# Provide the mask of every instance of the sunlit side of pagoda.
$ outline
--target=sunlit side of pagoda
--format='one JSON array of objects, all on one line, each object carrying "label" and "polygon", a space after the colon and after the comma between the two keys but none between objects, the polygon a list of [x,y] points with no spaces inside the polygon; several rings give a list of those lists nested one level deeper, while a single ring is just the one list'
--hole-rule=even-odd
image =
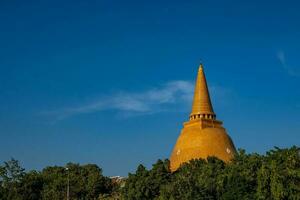
[{"label": "sunlit side of pagoda", "polygon": [[214,113],[204,72],[202,63],[199,68],[195,88],[192,109],[192,111],[189,117],[189,121],[183,123],[184,126],[178,138],[170,158],[170,167],[171,171],[175,171],[179,168],[181,164],[189,161],[193,159],[201,158],[205,159],[209,156],[214,156],[226,162],[230,161],[233,157],[236,152],[235,147],[230,137],[226,132],[225,128],[222,127],[222,122],[216,119],[216,114]]}]

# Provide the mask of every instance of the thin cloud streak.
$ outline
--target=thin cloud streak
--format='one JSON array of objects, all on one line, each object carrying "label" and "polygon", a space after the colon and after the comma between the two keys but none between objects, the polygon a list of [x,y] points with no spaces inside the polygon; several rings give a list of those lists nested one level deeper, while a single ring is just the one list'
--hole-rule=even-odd
[{"label": "thin cloud streak", "polygon": [[75,107],[65,108],[57,110],[43,112],[42,114],[53,116],[58,120],[62,120],[76,115],[99,112],[106,110],[113,110],[124,113],[128,116],[138,115],[143,114],[150,114],[168,110],[168,107],[181,104],[185,104],[190,103],[192,98],[194,85],[189,81],[178,80],[176,81],[171,81],[159,87],[151,89],[138,93],[134,93],[122,92],[105,97],[101,98],[94,102],[89,103]]},{"label": "thin cloud streak", "polygon": [[[128,117],[152,114],[162,112],[178,112],[186,110],[191,106],[194,89],[194,82],[190,81],[178,80],[176,81],[171,81],[158,87],[137,93],[120,92],[109,96],[100,98],[96,101],[82,105],[51,111],[44,112],[41,114],[54,117],[56,122],[58,121],[82,114],[94,113],[109,110],[117,111],[118,116]],[[230,90],[217,86],[210,87],[212,98],[216,98],[224,100],[227,96],[231,94]]]},{"label": "thin cloud streak", "polygon": [[277,57],[281,64],[281,65],[283,68],[288,74],[289,75],[295,77],[299,77],[300,75],[300,74],[293,70],[295,69],[291,68],[288,64],[287,66],[285,55],[283,51],[279,51],[277,54]]}]

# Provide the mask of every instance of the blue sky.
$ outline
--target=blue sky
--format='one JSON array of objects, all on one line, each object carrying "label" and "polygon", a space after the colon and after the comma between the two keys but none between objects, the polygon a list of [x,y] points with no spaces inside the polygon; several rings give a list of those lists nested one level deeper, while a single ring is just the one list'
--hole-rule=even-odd
[{"label": "blue sky", "polygon": [[299,59],[300,45],[300,4],[296,1],[119,1],[15,1],[3,0],[0,4],[0,162],[13,158],[20,160],[25,169],[40,169],[48,165],[63,165],[68,162],[95,163],[102,167],[106,175],[124,175],[135,170],[138,164],[142,163],[149,167],[159,158],[168,158],[182,127],[182,123],[187,120],[191,107],[191,98],[198,65],[203,62],[217,118],[223,121],[237,148],[243,148],[250,152],[263,153],[274,146],[287,147],[300,144],[299,136],[300,130],[300,63]]}]

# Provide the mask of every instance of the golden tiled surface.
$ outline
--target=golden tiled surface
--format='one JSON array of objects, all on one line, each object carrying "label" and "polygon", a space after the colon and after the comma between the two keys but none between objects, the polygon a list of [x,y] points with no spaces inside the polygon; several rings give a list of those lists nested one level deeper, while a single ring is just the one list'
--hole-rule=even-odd
[{"label": "golden tiled surface", "polygon": [[201,64],[199,68],[196,82],[195,86],[193,102],[191,115],[196,114],[214,114],[214,113],[210,98],[208,88],[206,81],[205,75],[202,64]]},{"label": "golden tiled surface", "polygon": [[185,123],[184,128],[183,128],[174,148],[170,158],[170,165],[171,171],[176,171],[177,169],[182,163],[187,162],[192,159],[203,158],[205,159],[209,156],[215,156],[221,159],[226,162],[230,161],[233,157],[236,151],[233,143],[231,139],[224,128],[220,124],[213,127],[212,125],[207,127],[203,126],[204,119],[200,119],[197,121],[193,121],[193,124]]}]

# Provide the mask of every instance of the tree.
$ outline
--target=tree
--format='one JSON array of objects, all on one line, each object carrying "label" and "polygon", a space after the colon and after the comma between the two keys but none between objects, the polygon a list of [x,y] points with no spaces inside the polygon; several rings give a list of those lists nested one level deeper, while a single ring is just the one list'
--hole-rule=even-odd
[{"label": "tree", "polygon": [[18,192],[21,196],[21,199],[24,200],[40,200],[42,197],[43,183],[44,185],[43,178],[40,172],[35,171],[31,171],[27,173],[26,173],[23,178],[21,183],[20,183],[18,188]]},{"label": "tree", "polygon": [[[68,177],[70,182],[70,199],[97,199],[100,194],[110,193],[112,188],[111,180],[109,178],[102,176],[102,169],[95,165],[94,164],[82,165],[72,163],[68,163],[65,167],[57,167],[59,166],[45,168],[42,172],[44,183],[42,194],[42,198],[46,200],[55,200],[64,199],[66,196]],[[68,171],[65,169],[68,168]]]},{"label": "tree", "polygon": [[63,199],[66,197],[67,185],[67,173],[65,168],[63,167],[56,166],[52,167],[47,167],[41,171],[44,183],[44,185],[42,193],[42,199],[47,200],[58,200]]},{"label": "tree", "polygon": [[1,187],[0,195],[1,195],[3,199],[12,200],[17,200],[22,198],[17,191],[20,183],[25,174],[24,170],[25,169],[20,166],[19,161],[16,160],[12,158],[12,159],[6,162],[4,162],[4,167],[3,165],[0,169],[0,180],[2,188]]},{"label": "tree", "polygon": [[261,167],[262,163],[262,157],[256,153],[252,154],[246,154],[245,150],[240,149],[235,156],[231,163],[227,164],[222,176],[220,188],[220,199],[254,199],[256,191],[257,185],[257,170]]},{"label": "tree", "polygon": [[257,194],[259,199],[273,199],[277,200],[282,199],[299,199],[300,195],[300,148],[294,146],[288,150],[287,148],[283,149],[276,147],[272,150],[268,151],[263,161],[263,165],[259,171]]},{"label": "tree", "polygon": [[85,187],[86,194],[86,198],[89,199],[96,199],[99,195],[100,194],[105,194],[110,193],[112,189],[112,185],[111,181],[108,177],[104,177],[102,174],[102,169],[100,168],[96,165],[92,164],[90,164],[82,166],[82,170],[81,175],[82,175]]},{"label": "tree", "polygon": [[221,171],[223,170],[225,165],[224,162],[214,157],[208,157],[207,161],[202,159],[192,160],[188,163],[183,164],[179,169],[179,170],[172,174],[171,182],[163,187],[162,188],[159,199],[185,200],[202,199],[217,199],[218,195],[218,182],[216,181],[220,175]]},{"label": "tree", "polygon": [[135,174],[129,174],[129,176],[127,180],[124,188],[122,192],[124,199],[136,200],[145,199],[154,199],[159,196],[161,186],[167,183],[168,183],[171,174],[169,170],[169,162],[168,160],[162,161],[163,160],[158,160],[153,166],[151,170],[148,171],[143,165],[139,165],[137,169]]},{"label": "tree", "polygon": [[18,161],[13,158],[12,159],[6,162],[4,162],[4,166],[0,168],[1,172],[0,173],[3,184],[15,183],[20,182],[23,177],[25,174],[25,169],[20,166],[19,161]]}]

